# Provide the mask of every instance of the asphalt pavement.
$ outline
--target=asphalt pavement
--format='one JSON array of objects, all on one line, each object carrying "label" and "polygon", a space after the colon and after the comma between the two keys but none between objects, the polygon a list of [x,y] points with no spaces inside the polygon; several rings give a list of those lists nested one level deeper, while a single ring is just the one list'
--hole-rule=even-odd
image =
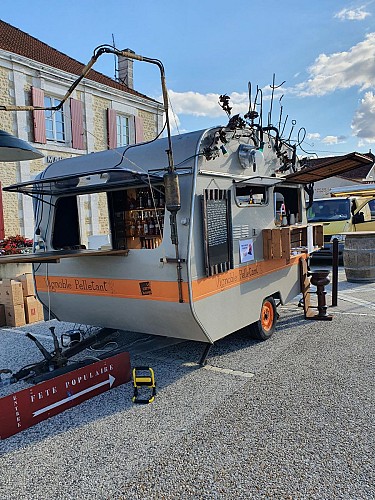
[{"label": "asphalt pavement", "polygon": [[[305,321],[298,298],[279,309],[280,317],[276,333],[267,342],[255,342],[243,330],[217,342],[210,351],[206,367],[196,365],[204,349],[201,343],[173,341],[130,333],[112,338],[113,345],[126,345],[134,365],[145,365],[154,368],[158,394],[150,405],[134,405],[131,400],[133,391],[130,383],[115,388],[0,442],[0,499],[235,499],[375,499],[374,377],[375,283],[353,284],[346,281],[344,271],[340,267],[338,306],[329,308],[333,321]],[[0,366],[15,370],[34,360],[37,352],[24,335],[27,330],[52,349],[49,328],[53,323],[59,335],[74,325],[44,321],[32,326],[0,329]],[[0,390],[0,397],[25,387],[25,382]],[[327,304],[332,303],[328,286]],[[96,355],[91,351],[87,357]]]}]

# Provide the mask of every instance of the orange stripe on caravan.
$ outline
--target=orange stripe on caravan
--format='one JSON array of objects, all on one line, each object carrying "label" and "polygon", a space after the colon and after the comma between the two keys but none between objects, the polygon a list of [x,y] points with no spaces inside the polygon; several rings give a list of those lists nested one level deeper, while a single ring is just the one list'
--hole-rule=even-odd
[{"label": "orange stripe on caravan", "polygon": [[305,256],[299,255],[290,259],[288,264],[285,259],[277,259],[262,261],[231,270],[227,272],[206,278],[195,280],[192,285],[193,295],[193,300],[196,301],[240,285],[246,282],[251,281],[272,273],[298,264],[300,258]]},{"label": "orange stripe on caravan", "polygon": [[[106,296],[118,298],[123,298],[178,302],[179,298],[177,282],[173,282],[132,280],[124,280],[101,278],[92,278],[52,276],[47,277],[38,275],[36,278],[36,286],[38,291],[43,292],[71,294],[99,296]],[[187,283],[183,283],[183,296],[186,302],[188,298],[188,287]]]},{"label": "orange stripe on caravan", "polygon": [[[121,298],[177,302],[179,301],[179,296],[177,282],[170,282],[151,280],[150,281],[98,278],[92,278],[52,276],[47,277],[39,275],[35,277],[37,290],[43,292],[98,296],[106,296]],[[289,263],[284,259],[262,261],[225,272],[214,276],[193,280],[192,285],[193,300],[197,301],[272,273],[298,264],[300,258],[305,256],[299,255],[290,259]],[[184,302],[188,302],[188,285],[185,281],[182,285]]]}]

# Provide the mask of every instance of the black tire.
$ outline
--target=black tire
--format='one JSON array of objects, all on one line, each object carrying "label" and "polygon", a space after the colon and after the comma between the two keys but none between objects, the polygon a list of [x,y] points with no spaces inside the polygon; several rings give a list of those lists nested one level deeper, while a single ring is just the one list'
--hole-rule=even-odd
[{"label": "black tire", "polygon": [[263,300],[260,315],[260,319],[248,327],[250,335],[254,338],[261,340],[265,340],[269,339],[272,335],[274,333],[278,316],[276,308],[276,304],[273,297],[268,297]]}]

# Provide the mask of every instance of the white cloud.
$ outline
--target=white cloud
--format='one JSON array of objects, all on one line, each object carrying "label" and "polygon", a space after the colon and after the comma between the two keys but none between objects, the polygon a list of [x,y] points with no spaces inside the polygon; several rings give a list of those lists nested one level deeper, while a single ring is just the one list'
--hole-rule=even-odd
[{"label": "white cloud", "polygon": [[[175,92],[169,89],[168,93],[174,110],[176,114],[182,114],[205,117],[221,117],[225,116],[225,113],[219,105],[219,94],[211,93],[204,94],[192,91],[182,92]],[[248,93],[241,93],[233,92],[229,94],[230,100],[229,105],[232,106],[232,115],[239,113],[245,114],[248,110]]]},{"label": "white cloud", "polygon": [[307,135],[307,139],[310,140],[319,140],[321,136],[319,133],[308,133]]},{"label": "white cloud", "polygon": [[331,145],[343,143],[346,141],[346,137],[344,136],[337,136],[329,135],[325,137],[324,137],[321,142],[325,143],[323,144]]},{"label": "white cloud", "polygon": [[356,20],[360,21],[371,15],[370,13],[364,10],[365,6],[360,6],[360,7],[353,9],[345,8],[340,11],[333,16],[343,21],[346,20]]},{"label": "white cloud", "polygon": [[360,139],[359,146],[371,143],[375,143],[375,96],[373,92],[366,92],[364,98],[360,101],[360,105],[356,111],[352,121],[352,128],[354,135]]},{"label": "white cloud", "polygon": [[296,91],[300,96],[323,95],[330,93],[338,89],[343,89],[358,86],[362,90],[366,90],[373,87],[375,79],[375,33],[371,33],[366,36],[364,40],[346,51],[327,55],[321,53],[309,69],[310,77],[307,81],[296,86]]}]

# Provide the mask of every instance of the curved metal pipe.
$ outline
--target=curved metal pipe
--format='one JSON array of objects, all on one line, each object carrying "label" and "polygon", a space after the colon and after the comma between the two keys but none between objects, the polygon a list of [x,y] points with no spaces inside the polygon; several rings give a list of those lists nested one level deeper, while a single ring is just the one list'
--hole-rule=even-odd
[{"label": "curved metal pipe", "polygon": [[94,54],[88,63],[83,68],[80,76],[73,82],[59,104],[53,107],[27,106],[0,105],[0,110],[9,111],[30,111],[43,110],[56,111],[60,110],[65,102],[79,84],[87,75],[100,56],[106,53],[110,53],[118,56],[122,56],[127,58],[146,62],[157,65],[160,71],[164,111],[166,116],[166,121],[168,141],[168,150],[166,151],[168,158],[169,172],[174,171],[174,165],[170,127],[169,116],[168,95],[167,91],[164,67],[160,60],[146,57],[127,51],[118,50],[110,46],[99,46],[94,52]]}]

